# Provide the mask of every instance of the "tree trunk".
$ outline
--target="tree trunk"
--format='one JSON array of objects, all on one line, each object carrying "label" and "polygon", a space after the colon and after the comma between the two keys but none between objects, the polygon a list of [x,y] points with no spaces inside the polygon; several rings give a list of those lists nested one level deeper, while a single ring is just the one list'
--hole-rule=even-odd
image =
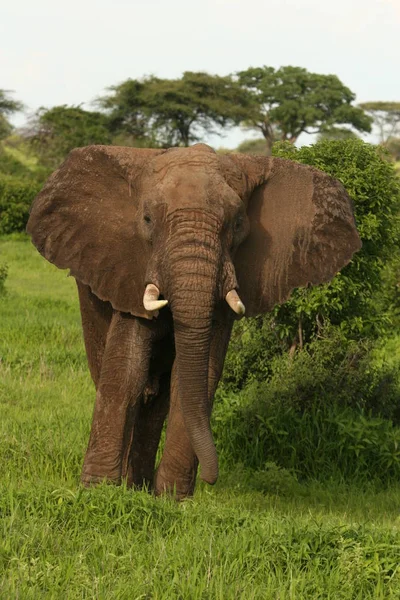
[{"label": "tree trunk", "polygon": [[267,155],[270,156],[272,155],[272,148],[274,141],[274,133],[272,127],[270,123],[266,121],[264,121],[261,126],[261,130],[264,137],[266,141],[267,149]]}]

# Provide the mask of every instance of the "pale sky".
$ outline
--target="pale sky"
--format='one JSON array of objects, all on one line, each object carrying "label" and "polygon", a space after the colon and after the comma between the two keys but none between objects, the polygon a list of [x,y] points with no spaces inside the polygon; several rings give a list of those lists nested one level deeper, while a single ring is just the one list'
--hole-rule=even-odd
[{"label": "pale sky", "polygon": [[[223,75],[254,66],[300,66],[314,72],[337,75],[357,96],[357,102],[372,100],[400,101],[400,0],[196,0],[71,0],[64,2],[49,0],[16,0],[2,4],[0,20],[0,88],[15,91],[14,97],[25,103],[31,113],[40,106],[49,107],[62,104],[82,104],[86,109],[94,108],[89,104],[109,86],[148,74],[169,78],[180,76],[184,70],[203,71]],[[227,135],[207,140],[211,145],[233,147],[250,133],[236,130]],[[303,136],[301,142],[308,143],[309,137]],[[20,116],[15,123],[20,124],[24,119]]]}]

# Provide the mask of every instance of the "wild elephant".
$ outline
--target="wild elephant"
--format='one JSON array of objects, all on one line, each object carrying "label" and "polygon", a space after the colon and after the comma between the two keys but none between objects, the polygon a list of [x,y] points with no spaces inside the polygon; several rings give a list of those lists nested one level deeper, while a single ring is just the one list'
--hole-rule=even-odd
[{"label": "wild elephant", "polygon": [[[219,155],[206,145],[198,144],[188,148],[152,149],[94,146],[74,150],[51,177],[33,203],[27,230],[41,255],[62,269],[69,268],[77,282],[85,343],[90,371],[97,391],[92,427],[81,479],[87,486],[105,479],[118,483],[125,477],[130,485],[153,484],[156,494],[173,488],[180,499],[193,493],[199,461],[202,479],[213,485],[218,476],[218,462],[210,425],[212,402],[221,373],[234,319],[238,316],[259,314],[286,300],[295,287],[329,281],[360,247],[350,199],[342,185],[321,171],[283,159],[235,154]],[[163,457],[154,475],[155,459],[164,420],[169,412]]]}]

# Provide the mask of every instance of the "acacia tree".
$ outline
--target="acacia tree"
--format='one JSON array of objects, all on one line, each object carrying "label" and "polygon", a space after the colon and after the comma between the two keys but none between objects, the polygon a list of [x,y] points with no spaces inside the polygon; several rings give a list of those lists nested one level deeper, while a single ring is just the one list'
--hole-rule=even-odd
[{"label": "acacia tree", "polygon": [[145,108],[143,97],[144,89],[154,80],[150,76],[141,80],[135,80],[129,79],[118,85],[107,88],[111,93],[97,99],[96,104],[107,114],[110,131],[115,136],[123,136],[125,144],[155,145],[154,141],[151,134],[149,121],[151,116]]},{"label": "acacia tree", "polygon": [[21,102],[14,100],[9,96],[10,92],[7,90],[0,89],[0,140],[10,134],[12,127],[8,120],[8,117],[16,112],[22,110],[23,106]]},{"label": "acacia tree", "polygon": [[376,102],[369,102],[361,103],[359,106],[370,115],[374,123],[378,129],[381,143],[386,145],[389,139],[400,135],[400,102],[388,102],[378,101]]},{"label": "acacia tree", "polygon": [[54,168],[58,166],[72,148],[94,144],[104,144],[111,143],[111,135],[109,130],[107,117],[103,113],[87,111],[78,106],[68,106],[64,105],[54,107],[50,109],[40,108],[34,116],[24,134],[37,154],[43,165]]},{"label": "acacia tree", "polygon": [[116,133],[125,132],[152,145],[167,146],[186,146],[201,139],[207,133],[220,133],[222,129],[239,123],[246,117],[251,103],[251,95],[229,76],[223,77],[200,72],[185,72],[180,79],[162,79],[155,77],[150,77],[140,80],[129,80],[112,88],[113,94],[99,99],[99,105],[106,110]]},{"label": "acacia tree", "polygon": [[287,66],[276,69],[265,66],[258,68],[251,68],[237,73],[237,81],[253,95],[253,107],[244,124],[261,131],[270,150],[275,140],[289,141],[293,145],[302,133],[314,134],[342,129],[344,124],[360,131],[370,132],[372,119],[360,108],[353,105],[355,94],[341,82],[337,76],[311,73],[304,68]]}]

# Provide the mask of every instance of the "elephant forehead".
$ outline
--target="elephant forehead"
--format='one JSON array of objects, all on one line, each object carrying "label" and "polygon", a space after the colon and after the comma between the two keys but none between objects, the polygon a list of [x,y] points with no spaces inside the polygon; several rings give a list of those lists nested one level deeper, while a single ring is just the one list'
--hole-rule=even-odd
[{"label": "elephant forehead", "polygon": [[158,194],[170,209],[174,210],[186,208],[196,208],[205,210],[211,206],[214,212],[222,216],[223,210],[223,204],[221,194],[218,194],[218,186],[210,181],[210,177],[206,174],[202,173],[191,174],[186,172],[181,174],[172,174],[156,186]]},{"label": "elephant forehead", "polygon": [[189,148],[176,148],[170,149],[154,158],[151,162],[149,173],[158,179],[162,179],[167,176],[173,171],[192,172],[193,176],[197,173],[204,171],[210,175],[218,171],[218,159],[214,151],[210,148],[204,145],[196,145]]},{"label": "elephant forehead", "polygon": [[204,209],[212,205],[215,209],[220,205],[222,210],[223,198],[226,186],[225,181],[219,172],[214,169],[207,168],[207,165],[187,162],[181,164],[171,164],[165,165],[159,170],[149,174],[144,184],[145,197],[153,197],[154,201],[164,203],[173,210],[183,208],[196,208]]}]

